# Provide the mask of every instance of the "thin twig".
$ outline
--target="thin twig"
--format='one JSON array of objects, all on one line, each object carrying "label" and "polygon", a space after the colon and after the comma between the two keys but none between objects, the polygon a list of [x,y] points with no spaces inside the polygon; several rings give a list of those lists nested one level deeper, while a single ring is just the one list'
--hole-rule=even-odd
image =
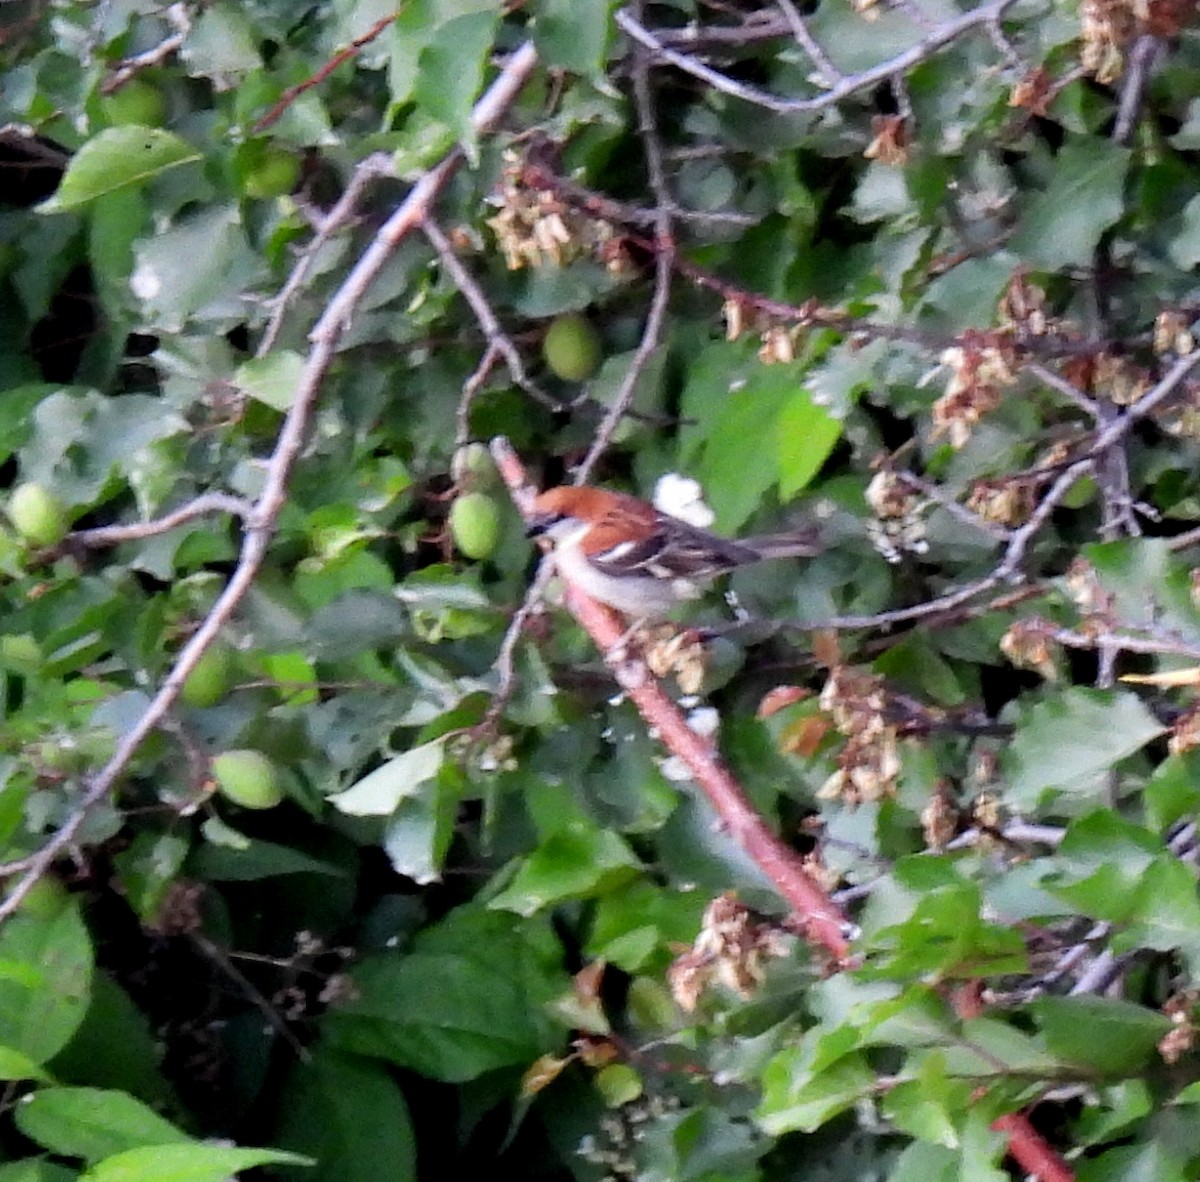
[{"label": "thin twig", "polygon": [[194,519],[215,513],[222,513],[244,520],[250,517],[253,510],[252,502],[230,494],[212,492],[200,496],[160,518],[145,522],[100,527],[72,532],[55,550],[65,551],[75,547],[98,549],[158,536]]},{"label": "thin twig", "polygon": [[500,354],[495,345],[489,344],[475,369],[464,383],[456,412],[455,450],[465,446],[471,439],[470,420],[471,409],[476,396],[500,359]]},{"label": "thin twig", "polygon": [[654,291],[641,338],[617,394],[599,426],[588,451],[576,474],[576,484],[586,483],[598,461],[607,449],[634,397],[642,374],[658,347],[670,298],[672,277],[676,253],[672,231],[671,216],[667,209],[671,200],[653,106],[648,69],[644,54],[635,54],[632,72],[633,87],[649,183],[657,205]]},{"label": "thin twig", "polygon": [[1102,417],[1100,408],[1097,402],[1064,378],[1039,362],[1030,360],[1024,363],[1022,368],[1045,385],[1053,389],[1090,417],[1094,422],[1099,422]]},{"label": "thin twig", "polygon": [[559,410],[559,403],[539,387],[528,374],[519,351],[508,334],[504,332],[495,313],[482,289],[456,254],[452,245],[432,217],[427,217],[422,226],[423,232],[437,253],[441,264],[469,305],[489,345],[503,357],[514,382],[532,398],[547,409]]},{"label": "thin twig", "polygon": [[275,124],[298,96],[317,86],[344,62],[350,59],[362,48],[376,38],[397,19],[400,14],[398,10],[380,19],[365,32],[343,49],[334,54],[323,66],[310,77],[287,89],[280,98],[254,126],[254,132],[258,133]]},{"label": "thin twig", "polygon": [[344,191],[322,220],[315,233],[300,254],[282,289],[270,302],[271,316],[256,350],[256,357],[262,358],[272,349],[282,327],[289,303],[303,284],[319,252],[337,229],[351,220],[363,192],[374,179],[392,175],[394,171],[391,157],[385,153],[375,153],[361,161],[356,166]]},{"label": "thin twig", "polygon": [[819,111],[837,103],[858,91],[872,87],[910,70],[962,36],[980,26],[986,27],[1000,19],[1017,0],[993,0],[993,2],[935,27],[915,45],[885,62],[857,74],[842,76],[837,83],[821,94],[808,98],[785,99],[734,79],[704,64],[693,57],[668,47],[663,40],[647,29],[626,9],[617,10],[615,21],[625,34],[656,56],[707,84],[717,91],[781,114]]},{"label": "thin twig", "polygon": [[175,31],[156,45],[143,52],[123,60],[112,74],[101,83],[99,90],[104,95],[113,94],[129,82],[142,70],[158,65],[181,48],[190,31],[191,23],[186,3],[173,3],[166,9],[164,15]]},{"label": "thin twig", "polygon": [[842,73],[837,69],[808,29],[803,17],[791,0],[776,0],[777,5],[782,11],[794,38],[813,62],[824,84],[833,87],[843,79]]},{"label": "thin twig", "polygon": [[516,688],[515,654],[518,642],[541,605],[547,587],[555,572],[553,561],[548,557],[543,557],[521,605],[513,615],[500,646],[495,665],[499,682],[478,731],[485,735],[493,733]]},{"label": "thin twig", "polygon": [[1116,118],[1112,135],[1113,143],[1124,146],[1130,142],[1140,115],[1150,75],[1158,61],[1164,47],[1162,39],[1153,35],[1143,34],[1137,38],[1127,56]]},{"label": "thin twig", "polygon": [[1005,541],[1011,536],[1011,530],[998,523],[990,521],[959,502],[936,485],[909,471],[904,470],[896,473],[897,478],[917,492],[935,502],[957,520],[988,535],[998,541]]}]

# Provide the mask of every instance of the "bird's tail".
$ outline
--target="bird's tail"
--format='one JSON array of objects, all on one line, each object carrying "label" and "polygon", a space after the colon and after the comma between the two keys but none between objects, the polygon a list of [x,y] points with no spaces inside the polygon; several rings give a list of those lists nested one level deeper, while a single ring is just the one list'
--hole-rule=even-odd
[{"label": "bird's tail", "polygon": [[812,557],[820,553],[823,549],[817,528],[809,526],[796,529],[783,533],[740,539],[738,543],[753,550],[763,559],[778,559],[802,557]]}]

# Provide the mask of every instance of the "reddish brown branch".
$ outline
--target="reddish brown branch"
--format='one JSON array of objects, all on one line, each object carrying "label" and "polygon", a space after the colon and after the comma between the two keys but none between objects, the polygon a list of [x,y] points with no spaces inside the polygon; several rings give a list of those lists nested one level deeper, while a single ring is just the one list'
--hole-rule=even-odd
[{"label": "reddish brown branch", "polygon": [[1022,1168],[1042,1182],[1074,1182],[1075,1174],[1033,1127],[1026,1116],[1020,1113],[1013,1113],[1001,1117],[993,1122],[993,1128],[1009,1135],[1009,1153]]},{"label": "reddish brown branch", "polygon": [[364,33],[352,41],[348,46],[334,54],[332,58],[310,77],[284,91],[283,95],[253,127],[255,134],[271,126],[279,119],[298,96],[319,85],[335,70],[378,36],[400,16],[400,10],[380,19]]},{"label": "reddish brown branch", "polygon": [[[682,712],[639,659],[623,653],[626,628],[615,613],[571,587],[566,604],[605,655],[619,683],[671,753],[683,761],[721,819],[722,826],[770,880],[795,913],[810,940],[825,948],[841,966],[849,963],[848,934],[854,926],[820,886],[803,869],[798,854],[775,834],[752,805],[710,739],[690,729]],[[523,466],[505,439],[496,439],[492,444],[493,455],[517,506],[525,513],[531,496]]]}]

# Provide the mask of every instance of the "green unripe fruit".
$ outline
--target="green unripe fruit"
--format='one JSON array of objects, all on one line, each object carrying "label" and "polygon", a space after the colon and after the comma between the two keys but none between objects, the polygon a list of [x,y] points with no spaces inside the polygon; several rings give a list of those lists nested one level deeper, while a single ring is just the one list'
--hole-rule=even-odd
[{"label": "green unripe fruit", "polygon": [[166,120],[167,110],[166,100],[160,90],[144,80],[135,79],[101,100],[101,108],[104,118],[110,126],[133,125],[161,127]]},{"label": "green unripe fruit", "polygon": [[40,669],[43,659],[40,646],[32,635],[28,633],[4,635],[0,639],[0,666],[24,673],[36,672]]},{"label": "green unripe fruit", "polygon": [[295,156],[277,148],[266,148],[253,164],[243,179],[243,190],[248,197],[261,199],[281,197],[292,192],[299,181],[301,173],[301,163]]},{"label": "green unripe fruit", "polygon": [[472,559],[486,559],[495,552],[500,539],[500,509],[496,501],[487,494],[475,492],[459,496],[452,506],[449,517],[450,530],[457,549],[465,556]]},{"label": "green unripe fruit", "polygon": [[16,531],[27,541],[39,546],[49,546],[59,543],[69,531],[70,521],[66,508],[56,496],[40,484],[30,482],[18,486],[11,495],[8,506],[8,514]]},{"label": "green unripe fruit", "polygon": [[543,355],[550,370],[559,378],[574,382],[584,381],[595,372],[601,362],[601,348],[599,336],[594,327],[581,315],[571,314],[558,317],[553,322],[543,342]]},{"label": "green unripe fruit", "polygon": [[454,454],[451,465],[451,474],[456,484],[461,488],[468,490],[487,490],[498,486],[500,479],[495,463],[487,446],[480,442],[473,442],[462,446]]},{"label": "green unripe fruit", "polygon": [[220,793],[234,803],[250,809],[269,809],[279,804],[284,799],[278,773],[273,763],[259,751],[248,749],[235,749],[217,755],[212,761],[212,771]]},{"label": "green unripe fruit", "polygon": [[195,667],[185,680],[181,692],[181,700],[188,706],[202,708],[213,706],[223,699],[230,687],[234,663],[234,654],[232,648],[218,641],[206,650]]}]

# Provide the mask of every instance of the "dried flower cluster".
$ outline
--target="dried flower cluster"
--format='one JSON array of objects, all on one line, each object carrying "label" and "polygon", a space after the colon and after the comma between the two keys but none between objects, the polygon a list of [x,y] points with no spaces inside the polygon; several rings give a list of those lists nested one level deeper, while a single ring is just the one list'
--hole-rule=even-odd
[{"label": "dried flower cluster", "polygon": [[928,548],[923,512],[929,503],[902,476],[887,467],[877,472],[868,485],[864,495],[873,516],[867,523],[868,536],[876,550],[889,562],[894,564],[900,562],[904,553],[923,554]]},{"label": "dried flower cluster", "polygon": [[704,914],[700,931],[692,947],[675,960],[668,971],[668,980],[674,1000],[687,1012],[693,1012],[703,990],[714,980],[744,997],[749,997],[764,978],[764,958],[784,956],[791,942],[778,928],[756,916],[730,892],[719,896],[710,903]]},{"label": "dried flower cluster", "polygon": [[959,814],[948,788],[944,785],[939,785],[938,789],[933,792],[922,811],[920,817],[922,830],[927,850],[941,853],[958,831]]},{"label": "dried flower cluster", "polygon": [[1058,650],[1053,640],[1054,626],[1047,620],[1035,616],[1017,621],[1009,628],[999,642],[999,649],[1014,667],[1033,669],[1048,681],[1056,680],[1058,672],[1055,658]]},{"label": "dried flower cluster", "polygon": [[1026,521],[1033,510],[1036,499],[1034,481],[1017,477],[994,479],[981,479],[974,482],[967,498],[967,506],[986,521],[1008,527],[1019,525]]},{"label": "dried flower cluster", "polygon": [[872,118],[873,139],[864,152],[864,157],[869,160],[876,160],[885,165],[902,166],[908,162],[910,141],[909,129],[904,118],[898,115],[879,115]]},{"label": "dried flower cluster", "polygon": [[1031,336],[1041,336],[1046,334],[1050,325],[1045,309],[1046,297],[1043,289],[1030,281],[1023,268],[1018,268],[1011,278],[999,302],[998,311],[1000,323],[1004,326],[1015,328]]},{"label": "dried flower cluster", "polygon": [[659,680],[673,675],[682,693],[690,695],[700,693],[707,668],[707,648],[693,629],[682,629],[668,624],[656,627],[647,636],[643,654],[648,668]]},{"label": "dried flower cluster", "polygon": [[524,164],[520,156],[511,150],[505,153],[505,163],[497,193],[491,200],[500,210],[486,222],[495,234],[509,270],[541,267],[548,263],[560,266],[581,257],[590,256],[603,258],[610,266],[622,268],[623,253],[612,249],[617,241],[612,224],[572,207],[551,190],[526,185]]},{"label": "dried flower cluster", "polygon": [[585,1162],[604,1168],[604,1179],[622,1179],[639,1177],[642,1168],[634,1153],[635,1144],[644,1139],[646,1127],[652,1122],[660,1121],[678,1108],[681,1102],[674,1096],[652,1095],[621,1106],[620,1111],[607,1113],[599,1121],[600,1136],[588,1135],[581,1140],[577,1153]]},{"label": "dried flower cluster", "polygon": [[839,799],[852,807],[863,801],[875,801],[895,794],[895,782],[900,770],[898,727],[885,719],[887,697],[883,679],[877,675],[840,665],[832,670],[820,696],[820,706],[832,717],[835,727],[847,738],[838,756],[838,768],[817,793],[821,799]]},{"label": "dried flower cluster", "polygon": [[1193,319],[1177,309],[1165,309],[1159,313],[1155,320],[1153,335],[1153,349],[1158,356],[1183,356],[1190,355],[1197,345],[1193,331],[1194,323]]},{"label": "dried flower cluster", "polygon": [[1171,1020],[1173,1027],[1157,1044],[1160,1055],[1167,1064],[1174,1064],[1195,1046],[1197,1033],[1194,1017],[1198,996],[1195,990],[1186,990],[1174,994],[1166,1000],[1162,1008],[1164,1015]]},{"label": "dried flower cluster", "polygon": [[1172,724],[1168,747],[1171,755],[1178,755],[1200,747],[1200,703],[1190,708],[1177,718]]},{"label": "dried flower cluster", "polygon": [[1082,48],[1081,60],[1084,70],[1102,84],[1110,84],[1120,77],[1124,69],[1126,47],[1136,34],[1137,24],[1133,3],[1128,0],[1081,0],[1080,11]]},{"label": "dried flower cluster", "polygon": [[766,365],[794,362],[806,327],[800,324],[787,325],[765,316],[745,301],[734,298],[727,298],[723,306],[723,316],[726,328],[726,341],[735,341],[748,332],[756,332],[760,336],[759,360]]},{"label": "dried flower cluster", "polygon": [[1068,568],[1064,581],[1066,590],[1069,596],[1085,617],[1101,617],[1105,622],[1109,619],[1111,611],[1111,596],[1104,590],[1093,566],[1084,558],[1076,557]]},{"label": "dried flower cluster", "polygon": [[1010,94],[1008,105],[1013,108],[1023,108],[1040,117],[1047,117],[1050,106],[1059,93],[1060,86],[1045,68],[1038,66],[1026,73],[1014,86]]},{"label": "dried flower cluster", "polygon": [[1080,7],[1082,50],[1081,59],[1084,69],[1102,84],[1109,84],[1117,80],[1124,71],[1126,49],[1135,37],[1144,34],[1160,37],[1172,37],[1195,19],[1196,11],[1194,0],[1082,0]]},{"label": "dried flower cluster", "polygon": [[960,344],[944,351],[939,361],[952,372],[945,392],[933,406],[934,438],[946,435],[954,449],[962,448],[969,439],[974,427],[982,417],[996,409],[1001,402],[1001,388],[1015,383],[1013,347],[1011,342],[998,334],[969,334],[964,334]]}]

